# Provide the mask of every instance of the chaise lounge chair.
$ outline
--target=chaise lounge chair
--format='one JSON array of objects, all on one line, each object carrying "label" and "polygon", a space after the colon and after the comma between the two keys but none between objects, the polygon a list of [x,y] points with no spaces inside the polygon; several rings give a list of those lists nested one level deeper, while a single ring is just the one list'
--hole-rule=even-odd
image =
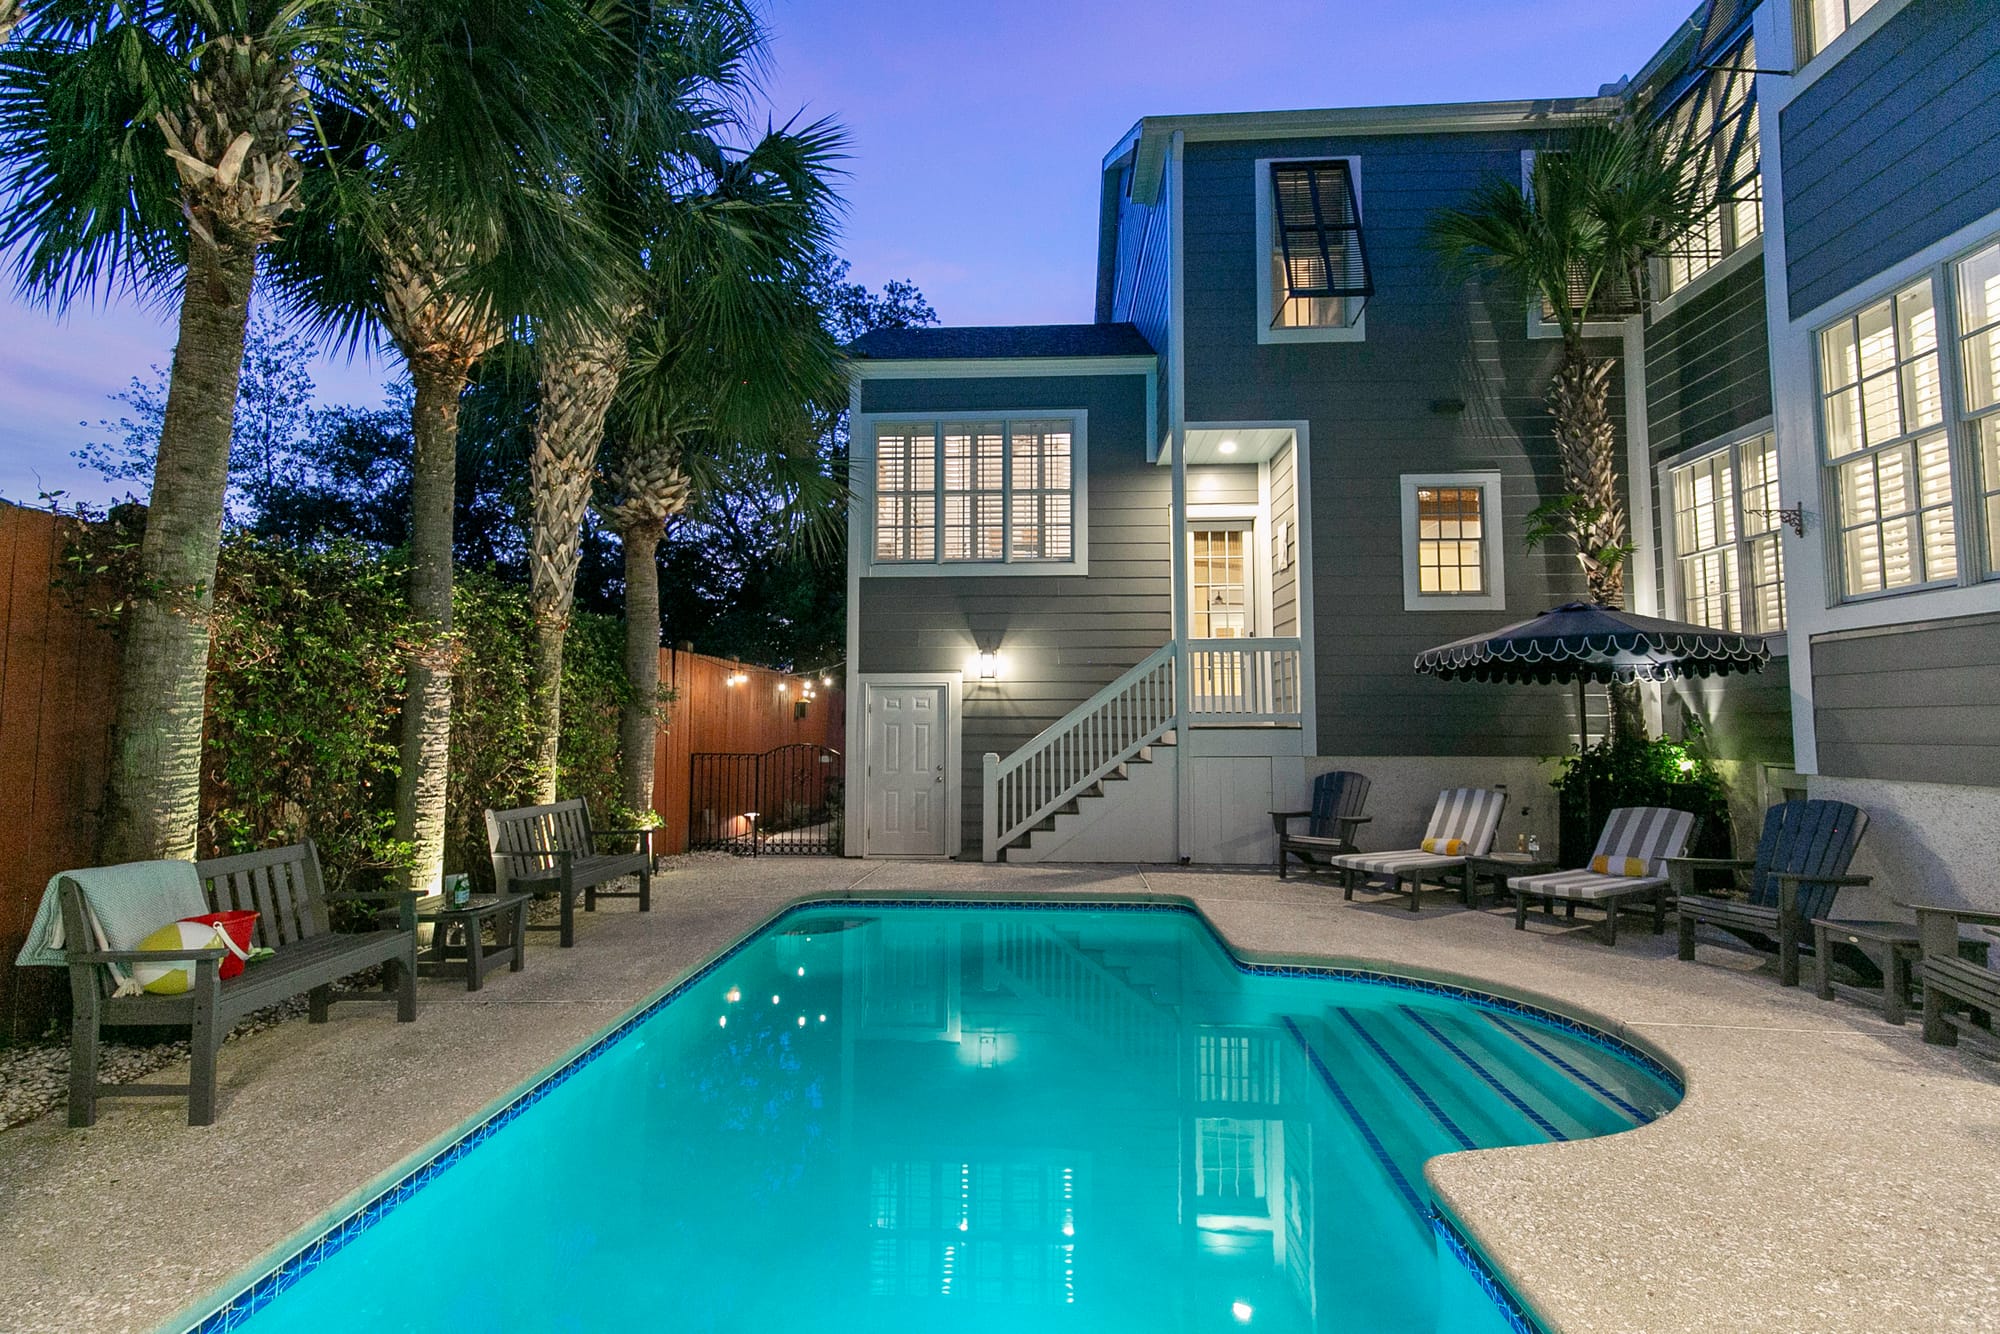
[{"label": "chaise lounge chair", "polygon": [[[1847,875],[1847,869],[1869,822],[1866,813],[1847,803],[1823,800],[1791,800],[1768,810],[1754,861],[1679,857],[1667,859],[1679,918],[1679,959],[1691,962],[1695,957],[1696,928],[1703,923],[1714,925],[1757,948],[1777,953],[1781,986],[1799,985],[1799,954],[1809,946],[1812,920],[1830,916],[1840,887],[1869,885],[1871,877]],[[1750,871],[1748,899],[1729,898],[1693,893],[1693,872],[1707,867]]]},{"label": "chaise lounge chair", "polygon": [[[1306,872],[1325,872],[1333,869],[1326,859],[1355,851],[1354,836],[1357,827],[1370,819],[1362,814],[1372,782],[1364,775],[1351,771],[1334,771],[1317,775],[1312,783],[1311,808],[1305,811],[1276,811],[1270,812],[1278,846],[1278,878],[1287,879],[1288,863],[1295,856]],[[1291,832],[1290,821],[1303,818],[1310,820],[1304,833]]]},{"label": "chaise lounge chair", "polygon": [[1442,879],[1454,870],[1463,882],[1468,857],[1483,856],[1490,850],[1505,806],[1506,793],[1499,789],[1459,788],[1440,793],[1419,847],[1405,850],[1348,854],[1329,858],[1329,865],[1341,871],[1344,899],[1352,901],[1358,878],[1365,876],[1387,877],[1392,883],[1392,892],[1400,892],[1406,883],[1409,888],[1409,911],[1419,912],[1421,891],[1426,878]]},{"label": "chaise lounge chair", "polygon": [[1652,904],[1654,934],[1663,933],[1670,882],[1665,859],[1682,855],[1693,838],[1696,818],[1692,813],[1665,808],[1626,807],[1613,810],[1608,817],[1588,867],[1509,879],[1509,888],[1515,897],[1515,929],[1524,931],[1529,898],[1560,899],[1571,905],[1582,903],[1603,908],[1606,914],[1607,944],[1616,945],[1619,911],[1630,904]]}]

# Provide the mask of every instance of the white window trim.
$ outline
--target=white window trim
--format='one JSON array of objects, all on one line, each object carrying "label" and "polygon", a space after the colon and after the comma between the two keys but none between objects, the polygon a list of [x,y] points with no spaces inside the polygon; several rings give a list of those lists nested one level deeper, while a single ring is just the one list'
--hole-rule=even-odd
[{"label": "white window trim", "polygon": [[[1978,458],[1962,377],[1957,265],[1980,251],[2000,243],[2000,232],[1991,232],[1968,244],[1955,234],[1947,251],[1936,245],[1867,283],[1868,296],[1826,303],[1792,325],[1805,333],[1810,390],[1810,437],[1820,511],[1826,605],[1830,610],[1991,587],[2000,579],[2000,568],[1989,569],[1984,542],[1984,517],[1978,501]],[[1825,388],[1821,338],[1827,330],[1892,297],[1922,278],[1931,284],[1936,325],[1943,414],[1937,429],[1944,433],[1950,460],[1957,572],[1952,578],[1860,593],[1847,593],[1838,482],[1839,463],[1828,454],[1824,412]],[[1795,613],[1788,588],[1788,620]]]},{"label": "white window trim", "polygon": [[[850,432],[850,479],[863,554],[857,563],[861,577],[928,578],[966,578],[1071,576],[1088,574],[1088,412],[1081,408],[1020,408],[1016,407],[912,412],[880,412],[852,414]],[[1071,421],[1072,556],[1069,560],[929,561],[876,561],[876,425],[903,422],[1008,422],[1053,420]],[[942,551],[943,533],[939,527],[936,550]],[[941,473],[937,493],[941,504],[943,494]]]},{"label": "white window trim", "polygon": [[[1503,521],[1501,475],[1497,470],[1448,473],[1403,474],[1399,479],[1403,586],[1405,610],[1427,612],[1471,610],[1500,610],[1505,608],[1505,533]],[[1419,588],[1417,490],[1424,487],[1478,487],[1482,493],[1481,507],[1482,543],[1487,591],[1480,594],[1423,594]]]},{"label": "white window trim", "polygon": [[[1673,487],[1674,471],[1765,435],[1772,435],[1775,443],[1775,416],[1767,415],[1753,423],[1684,450],[1659,462],[1655,470],[1655,484],[1660,506],[1661,552],[1664,564],[1662,586],[1667,617],[1685,621],[1680,574],[1680,552],[1678,548],[1678,528]],[[1791,555],[1785,544],[1792,536],[1781,524],[1777,531],[1785,572],[1785,597],[1788,629],[1791,609],[1790,566]],[[1774,655],[1785,654],[1787,629],[1748,631],[1765,639]],[[1744,541],[1739,533],[1737,545]],[[1737,504],[1741,504],[1739,488]]]},{"label": "white window trim", "polygon": [[1797,59],[1808,31],[1800,0],[1789,6],[1772,6],[1774,14],[1782,13],[1789,30],[1792,45],[1786,49],[1790,51],[1795,72],[1779,92],[1784,101],[1769,108],[1774,114],[1881,29],[1913,0],[1882,0],[1847,28],[1829,45],[1802,63]]},{"label": "white window trim", "polygon": [[[1526,305],[1525,318],[1526,337],[1532,340],[1543,339],[1560,339],[1562,335],[1560,324],[1542,320],[1540,310],[1541,302],[1539,297],[1531,296]],[[1627,321],[1621,319],[1610,321],[1590,321],[1583,326],[1583,335],[1587,338],[1621,338]],[[1529,191],[1532,178],[1532,172],[1537,150],[1524,148],[1520,153],[1521,188],[1525,194]]]},{"label": "white window trim", "polygon": [[1292,162],[1344,161],[1347,165],[1361,227],[1360,239],[1365,253],[1367,218],[1359,156],[1323,153],[1315,156],[1256,159],[1254,170],[1256,224],[1252,273],[1256,276],[1257,306],[1256,341],[1260,344],[1310,343],[1331,342],[1348,343],[1365,341],[1367,312],[1365,307],[1350,326],[1272,328],[1276,313],[1270,273],[1270,261],[1275,215],[1270,185],[1272,166]]},{"label": "white window trim", "polygon": [[[1651,303],[1649,309],[1651,322],[1659,322],[1682,306],[1696,300],[1728,277],[1764,255],[1765,236],[1761,234],[1742,245],[1685,285]],[[1656,259],[1650,262],[1655,271],[1664,262]]]}]

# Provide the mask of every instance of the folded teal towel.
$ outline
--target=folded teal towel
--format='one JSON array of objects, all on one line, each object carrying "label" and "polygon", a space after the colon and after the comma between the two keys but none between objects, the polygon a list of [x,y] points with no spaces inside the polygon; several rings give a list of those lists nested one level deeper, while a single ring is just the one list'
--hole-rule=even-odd
[{"label": "folded teal towel", "polygon": [[[211,911],[193,862],[178,860],[158,860],[61,872],[49,881],[25,943],[16,960],[17,966],[66,966],[65,948],[133,950],[155,930],[179,920]],[[64,939],[58,884],[65,877],[78,883],[100,939],[71,943]],[[123,982],[123,970],[112,970]]]}]

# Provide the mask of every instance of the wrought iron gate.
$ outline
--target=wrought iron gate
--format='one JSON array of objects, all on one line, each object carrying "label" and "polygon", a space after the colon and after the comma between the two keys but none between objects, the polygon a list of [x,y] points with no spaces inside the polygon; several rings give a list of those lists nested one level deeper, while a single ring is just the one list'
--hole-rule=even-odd
[{"label": "wrought iron gate", "polygon": [[690,757],[689,849],[724,849],[740,855],[830,855],[843,851],[844,758],[839,750],[798,742],[760,754],[696,753]]}]

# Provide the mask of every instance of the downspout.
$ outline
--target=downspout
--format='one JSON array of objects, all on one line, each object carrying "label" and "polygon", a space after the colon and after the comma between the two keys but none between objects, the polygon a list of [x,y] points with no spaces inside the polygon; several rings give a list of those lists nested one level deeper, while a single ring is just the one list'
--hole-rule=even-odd
[{"label": "downspout", "polygon": [[1189,704],[1185,646],[1191,624],[1188,601],[1188,557],[1186,535],[1185,329],[1183,167],[1184,132],[1173,132],[1168,163],[1168,188],[1172,191],[1168,395],[1171,472],[1172,634],[1176,646],[1174,680],[1176,729],[1175,792],[1177,813],[1172,860],[1181,861],[1191,844],[1194,791],[1190,779],[1192,735],[1186,724]]}]

